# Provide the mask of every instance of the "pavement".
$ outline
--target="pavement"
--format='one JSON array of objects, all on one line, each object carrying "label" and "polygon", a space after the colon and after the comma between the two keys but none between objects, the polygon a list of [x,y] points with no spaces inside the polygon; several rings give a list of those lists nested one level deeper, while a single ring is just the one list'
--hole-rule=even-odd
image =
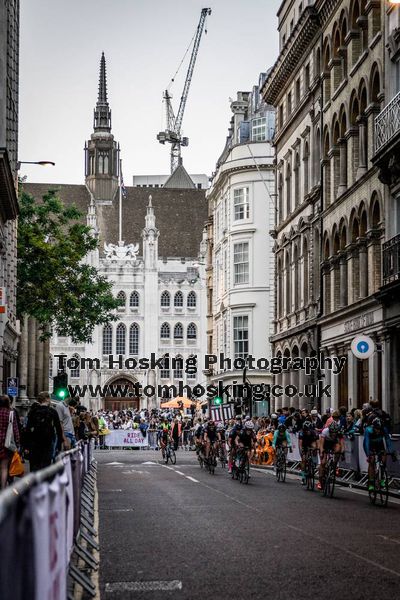
[{"label": "pavement", "polygon": [[254,600],[272,598],[279,600],[299,600],[319,597],[338,600],[393,600],[400,596],[400,500],[390,498],[388,507],[371,506],[366,491],[337,488],[333,498],[324,498],[318,491],[310,492],[301,487],[298,476],[289,475],[285,483],[277,483],[271,471],[252,469],[250,483],[246,485],[234,480],[219,465],[214,476],[199,468],[194,452],[177,451],[177,465],[165,467],[158,451],[128,451],[102,450],[95,453],[98,465],[101,600],[198,600]]}]

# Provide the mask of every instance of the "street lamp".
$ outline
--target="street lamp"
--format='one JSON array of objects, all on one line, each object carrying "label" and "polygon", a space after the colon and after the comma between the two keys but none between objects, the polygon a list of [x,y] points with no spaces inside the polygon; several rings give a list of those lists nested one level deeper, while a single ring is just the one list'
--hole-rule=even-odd
[{"label": "street lamp", "polygon": [[20,170],[21,165],[24,164],[36,164],[42,166],[55,166],[55,162],[51,161],[48,161],[42,160],[40,161],[18,161],[17,164],[17,169]]}]

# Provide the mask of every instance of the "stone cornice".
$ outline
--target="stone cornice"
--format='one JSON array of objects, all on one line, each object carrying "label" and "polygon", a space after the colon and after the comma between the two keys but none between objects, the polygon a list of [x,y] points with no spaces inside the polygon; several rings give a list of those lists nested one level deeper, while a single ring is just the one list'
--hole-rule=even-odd
[{"label": "stone cornice", "polygon": [[261,92],[264,100],[269,104],[276,105],[277,98],[284,87],[288,78],[295,72],[301,59],[309,47],[312,40],[318,31],[318,14],[314,7],[307,7],[303,12],[288,41],[281,53],[262,87]]}]

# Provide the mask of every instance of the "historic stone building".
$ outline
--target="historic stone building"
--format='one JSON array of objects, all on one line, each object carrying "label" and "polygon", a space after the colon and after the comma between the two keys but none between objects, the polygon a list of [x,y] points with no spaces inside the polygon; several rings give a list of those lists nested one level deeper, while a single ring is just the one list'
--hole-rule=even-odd
[{"label": "historic stone building", "polygon": [[[229,360],[244,358],[250,353],[256,358],[272,356],[269,338],[273,331],[274,297],[274,265],[271,239],[269,235],[275,224],[275,189],[274,154],[271,142],[275,127],[275,110],[260,99],[259,90],[266,76],[264,72],[260,77],[259,85],[253,87],[252,92],[238,92],[236,100],[231,101],[232,115],[229,132],[224,150],[218,161],[207,195],[209,207],[209,249],[207,269],[208,293],[208,353],[219,355],[223,354]],[[215,365],[209,376],[213,382],[221,381],[225,385],[243,381],[243,371],[225,363]],[[271,377],[264,371],[252,370],[246,375],[251,383],[270,383]],[[266,414],[269,407],[255,402],[253,411]]]},{"label": "historic stone building", "polygon": [[[100,248],[87,256],[87,261],[113,282],[113,291],[123,304],[117,310],[118,320],[108,325],[95,328],[90,342],[75,345],[67,338],[54,334],[51,343],[50,370],[55,374],[57,367],[56,354],[66,354],[68,358],[99,358],[101,368],[88,364],[68,370],[70,384],[75,385],[141,384],[146,385],[171,384],[178,385],[180,381],[193,387],[201,381],[201,375],[186,374],[180,363],[161,369],[133,370],[109,364],[109,354],[122,359],[148,357],[153,353],[158,357],[168,354],[185,359],[197,354],[200,371],[205,350],[205,317],[206,313],[205,268],[206,241],[203,231],[207,215],[205,191],[197,189],[183,167],[179,166],[163,187],[150,190],[137,187],[125,187],[119,192],[119,147],[111,131],[111,113],[107,97],[105,56],[101,57],[99,93],[94,115],[94,130],[85,148],[85,185],[59,185],[51,187],[59,190],[59,195],[66,204],[74,203],[83,214],[94,235],[99,236]],[[159,405],[159,398],[136,397],[123,399],[109,395],[102,402],[99,395],[93,399],[88,391],[84,402],[93,409],[104,404],[107,408],[130,407],[151,407]],[[24,189],[39,198],[49,186],[41,184],[26,184]]]},{"label": "historic stone building", "polygon": [[383,246],[382,281],[379,297],[383,304],[385,325],[385,341],[383,357],[386,372],[390,374],[385,385],[389,407],[398,431],[400,430],[400,273],[400,147],[400,5],[387,5],[383,23],[385,35],[384,40],[385,53],[383,58],[384,72],[385,105],[375,119],[374,145],[372,161],[379,169],[379,178],[384,184],[384,203],[385,233]]},{"label": "historic stone building", "polygon": [[6,393],[7,377],[16,376],[16,365],[19,328],[16,316],[16,259],[18,203],[17,196],[18,148],[18,116],[19,96],[18,92],[19,72],[19,0],[0,1],[0,286],[1,290],[0,311],[0,385],[2,393]]},{"label": "historic stone building", "polygon": [[[357,407],[372,398],[378,398],[385,407],[389,407],[389,377],[383,307],[377,293],[382,284],[381,257],[385,228],[383,186],[378,177],[378,171],[371,161],[374,151],[374,118],[383,105],[384,3],[359,0],[320,0],[305,2],[289,0],[282,3],[278,15],[282,47],[278,60],[264,87],[264,98],[276,105],[281,118],[276,140],[278,166],[282,173],[283,198],[290,207],[277,229],[278,308],[277,321],[284,319],[283,327],[287,332],[279,335],[279,324],[274,341],[275,350],[292,354],[302,350],[302,334],[309,340],[308,351],[320,349],[327,355],[347,356],[346,366],[338,377],[326,373],[326,382],[332,385],[331,406]],[[295,166],[301,162],[296,156],[296,139],[304,147],[310,135],[311,175],[303,171],[303,185],[298,213],[295,206],[297,196]],[[367,360],[356,360],[350,349],[351,340],[361,332],[375,339],[377,351]],[[296,248],[295,235],[304,227],[305,219],[312,222],[312,236],[305,236],[309,261],[299,242]],[[304,306],[309,300],[308,315],[297,316],[296,306]],[[307,180],[318,187],[311,190],[311,198],[304,194]],[[298,374],[288,373],[283,380],[298,383]],[[303,166],[308,163],[308,151],[303,151]],[[292,190],[293,200],[288,198],[288,189]]]}]

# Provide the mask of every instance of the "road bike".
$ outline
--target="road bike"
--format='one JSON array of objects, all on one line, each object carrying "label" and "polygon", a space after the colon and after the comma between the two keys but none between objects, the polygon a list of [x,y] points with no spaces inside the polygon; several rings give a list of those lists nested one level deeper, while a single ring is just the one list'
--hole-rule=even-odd
[{"label": "road bike", "polygon": [[211,443],[209,449],[208,458],[204,460],[210,474],[215,474],[215,468],[217,465],[217,460],[216,451],[213,443]]},{"label": "road bike", "polygon": [[276,451],[276,457],[275,470],[276,478],[278,482],[285,482],[286,476],[286,466],[287,468],[286,459],[286,450],[283,446],[279,446]]},{"label": "road bike", "polygon": [[218,455],[220,462],[222,468],[225,468],[227,463],[227,455],[225,441],[219,441]]},{"label": "road bike", "polygon": [[314,490],[315,482],[315,460],[316,450],[312,448],[307,448],[305,456],[305,471],[306,485],[306,489],[312,491]]},{"label": "road bike", "polygon": [[168,465],[168,461],[175,465],[176,463],[176,456],[175,451],[171,443],[169,442],[168,442],[163,452],[163,457],[166,465],[167,463]]},{"label": "road bike", "polygon": [[232,466],[232,479],[236,479],[243,483],[248,484],[250,477],[250,464],[247,452],[245,448],[238,448],[235,459]]},{"label": "road bike", "polygon": [[368,491],[371,504],[379,504],[386,507],[388,503],[388,497],[389,479],[383,457],[387,454],[383,451],[376,453],[371,453],[370,456],[375,458],[374,463],[374,478],[372,483],[375,489]]},{"label": "road bike", "polygon": [[332,449],[325,452],[327,455],[327,459],[323,471],[323,484],[322,489],[324,497],[333,497],[336,481],[336,474],[339,457],[339,453],[334,453]]}]

